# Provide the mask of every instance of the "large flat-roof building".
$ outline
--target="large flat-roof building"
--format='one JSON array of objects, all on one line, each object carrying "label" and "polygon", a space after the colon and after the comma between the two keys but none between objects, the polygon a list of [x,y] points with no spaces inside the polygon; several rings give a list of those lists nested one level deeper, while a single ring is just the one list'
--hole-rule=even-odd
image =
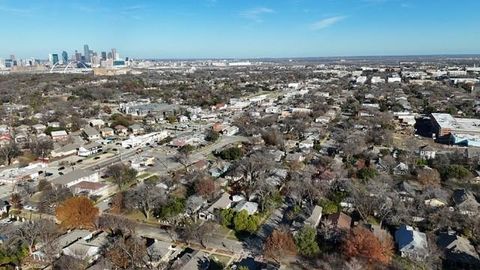
[{"label": "large flat-roof building", "polygon": [[480,119],[464,118],[456,118],[449,114],[445,113],[432,113],[431,117],[433,128],[433,132],[437,138],[442,139],[448,139],[450,143],[459,144],[463,144],[469,146],[480,146]]}]

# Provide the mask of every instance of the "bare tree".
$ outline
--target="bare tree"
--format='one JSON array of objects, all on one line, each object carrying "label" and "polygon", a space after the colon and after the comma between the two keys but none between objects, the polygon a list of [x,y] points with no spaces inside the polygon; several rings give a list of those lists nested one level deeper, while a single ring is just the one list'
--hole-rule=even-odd
[{"label": "bare tree", "polygon": [[55,239],[58,234],[58,231],[54,223],[49,220],[43,219],[41,220],[24,222],[22,225],[17,228],[15,235],[28,246],[31,255],[35,250],[35,246],[39,243],[46,244],[51,242]]},{"label": "bare tree", "polygon": [[20,155],[21,152],[17,144],[13,141],[10,142],[10,143],[0,147],[0,157],[4,158],[2,159],[7,162],[7,165],[11,165],[13,159]]},{"label": "bare tree", "polygon": [[149,219],[151,215],[153,210],[160,205],[166,202],[167,198],[165,190],[148,183],[144,183],[131,190],[127,191],[124,198],[126,207],[132,209],[136,209],[140,211],[144,215],[146,219]]},{"label": "bare tree", "polygon": [[103,230],[107,231],[111,235],[132,235],[135,230],[135,223],[128,219],[124,217],[105,213],[99,217],[97,222],[97,226]]},{"label": "bare tree", "polygon": [[243,177],[240,181],[241,181],[241,187],[247,198],[251,196],[255,189],[258,180],[266,178],[273,168],[273,164],[271,156],[267,153],[258,151],[253,153],[249,156],[241,160],[237,165],[236,170],[242,173]]},{"label": "bare tree", "polygon": [[114,265],[116,269],[144,269],[148,267],[148,264],[146,260],[147,256],[146,244],[144,240],[133,236],[129,236],[125,237],[121,237],[114,239],[110,246],[107,249],[104,257]]}]

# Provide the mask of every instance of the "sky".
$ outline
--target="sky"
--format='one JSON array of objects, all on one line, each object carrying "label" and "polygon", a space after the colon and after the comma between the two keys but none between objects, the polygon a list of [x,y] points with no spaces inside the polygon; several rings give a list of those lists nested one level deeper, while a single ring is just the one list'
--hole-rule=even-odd
[{"label": "sky", "polygon": [[385,55],[474,54],[480,53],[480,0],[474,0],[80,0],[0,0],[0,59],[14,54],[19,58],[32,57],[46,59],[49,53],[61,53],[64,49],[71,54],[74,50],[83,51],[83,44],[89,44],[90,48],[99,52],[116,48],[121,57],[129,56],[133,58],[242,58],[354,56]]}]

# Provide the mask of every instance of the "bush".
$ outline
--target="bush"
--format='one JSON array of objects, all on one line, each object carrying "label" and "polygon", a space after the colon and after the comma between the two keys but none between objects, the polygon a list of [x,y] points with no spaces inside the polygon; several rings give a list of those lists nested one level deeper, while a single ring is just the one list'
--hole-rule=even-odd
[{"label": "bush", "polygon": [[221,225],[234,229],[237,233],[242,232],[255,233],[258,229],[260,224],[260,220],[259,216],[255,215],[249,215],[246,209],[240,212],[236,212],[231,209],[223,209],[220,213]]},{"label": "bush", "polygon": [[306,226],[296,235],[295,240],[298,252],[302,255],[308,257],[312,257],[318,254],[320,251],[316,238],[317,234],[315,229],[310,227]]},{"label": "bush", "polygon": [[178,215],[179,214],[184,212],[186,205],[185,199],[179,198],[175,198],[171,200],[166,204],[167,205],[161,207],[155,211],[155,216],[160,219],[165,218],[170,218]]},{"label": "bush", "polygon": [[213,142],[217,141],[219,139],[220,135],[218,132],[211,130],[210,130],[207,134],[205,138],[206,141]]},{"label": "bush", "polygon": [[334,202],[327,199],[322,199],[319,204],[322,208],[322,212],[327,215],[337,213],[339,209],[338,210],[338,205]]},{"label": "bush", "polygon": [[218,156],[225,160],[237,160],[241,158],[242,158],[243,154],[242,150],[240,148],[236,147],[232,147],[221,151],[218,155]]},{"label": "bush", "polygon": [[374,178],[376,175],[377,177],[377,172],[374,168],[366,167],[364,168],[363,168],[358,171],[357,172],[357,177],[363,180],[368,180]]},{"label": "bush", "polygon": [[471,174],[469,170],[464,167],[460,165],[449,165],[449,166],[441,168],[440,169],[440,173],[443,180],[448,180],[453,178],[461,180],[465,179],[471,176]]}]

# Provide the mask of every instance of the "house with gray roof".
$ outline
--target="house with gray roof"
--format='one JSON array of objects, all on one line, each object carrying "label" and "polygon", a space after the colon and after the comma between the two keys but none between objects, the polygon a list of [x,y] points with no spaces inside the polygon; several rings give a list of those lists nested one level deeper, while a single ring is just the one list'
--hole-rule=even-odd
[{"label": "house with gray roof", "polygon": [[66,187],[70,188],[70,187],[83,181],[90,182],[98,182],[99,180],[99,176],[98,172],[90,170],[81,169],[77,169],[70,172],[64,175],[62,175],[52,180],[52,184],[58,187]]},{"label": "house with gray roof", "polygon": [[439,233],[437,240],[437,244],[440,249],[444,252],[444,264],[445,268],[450,269],[480,269],[480,259],[479,255],[476,251],[475,248],[467,238],[460,236],[454,231],[448,230],[450,231]]},{"label": "house with gray roof", "polygon": [[399,251],[402,257],[407,257],[411,259],[419,261],[425,259],[428,253],[428,244],[426,234],[414,229],[413,227],[406,225],[401,225],[399,229],[395,233],[395,241],[397,245]]}]

